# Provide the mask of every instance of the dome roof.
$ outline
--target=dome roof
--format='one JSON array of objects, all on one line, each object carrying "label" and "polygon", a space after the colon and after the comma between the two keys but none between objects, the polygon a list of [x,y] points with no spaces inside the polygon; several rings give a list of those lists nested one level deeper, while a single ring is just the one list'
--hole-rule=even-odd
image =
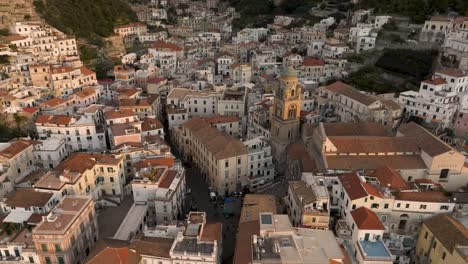
[{"label": "dome roof", "polygon": [[283,77],[297,77],[298,75],[296,70],[292,67],[287,67],[283,68],[281,75]]}]

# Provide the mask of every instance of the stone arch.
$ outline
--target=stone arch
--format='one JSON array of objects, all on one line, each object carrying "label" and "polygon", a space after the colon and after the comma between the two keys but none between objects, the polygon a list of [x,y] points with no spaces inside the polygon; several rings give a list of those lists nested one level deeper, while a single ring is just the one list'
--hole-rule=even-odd
[{"label": "stone arch", "polygon": [[293,104],[289,106],[288,113],[288,118],[295,118],[297,113],[297,106],[294,104]]}]

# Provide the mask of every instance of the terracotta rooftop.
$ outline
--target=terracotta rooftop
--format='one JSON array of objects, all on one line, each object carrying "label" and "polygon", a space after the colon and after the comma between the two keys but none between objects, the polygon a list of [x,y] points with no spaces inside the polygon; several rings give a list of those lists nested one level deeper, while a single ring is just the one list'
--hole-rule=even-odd
[{"label": "terracotta rooftop", "polygon": [[167,80],[166,78],[160,77],[153,77],[155,78],[150,78],[148,81],[148,83],[155,84],[157,84]]},{"label": "terracotta rooftop", "polygon": [[129,247],[133,251],[134,251],[139,255],[155,257],[170,259],[169,253],[172,246],[174,242],[174,239],[170,238],[146,237],[141,237],[143,238],[133,241]]},{"label": "terracotta rooftop", "polygon": [[11,158],[17,155],[26,149],[33,144],[34,144],[34,141],[29,140],[19,139],[20,140],[15,140],[10,142],[10,145],[0,151],[0,156],[3,156],[7,158]]},{"label": "terracotta rooftop", "polygon": [[202,241],[209,242],[220,241],[222,240],[222,224],[220,223],[208,223],[204,224],[203,229],[200,240]]},{"label": "terracotta rooftop", "polygon": [[238,236],[236,240],[235,251],[233,260],[233,264],[242,264],[251,263],[253,254],[252,245],[252,235],[260,235],[260,230],[259,221],[258,220],[252,221],[247,222],[239,223],[238,232]]},{"label": "terracotta rooftop", "polygon": [[341,153],[396,153],[394,152],[403,153],[419,153],[419,146],[415,144],[414,140],[410,138],[400,137],[377,137],[345,136],[341,136],[339,137],[328,137],[329,139],[337,149],[336,152]]},{"label": "terracotta rooftop", "polygon": [[121,108],[121,109],[125,109],[128,107],[149,107],[150,105],[150,104],[147,99],[120,99],[119,104]]},{"label": "terracotta rooftop", "polygon": [[11,194],[7,195],[6,202],[5,202],[8,206],[13,207],[21,208],[40,207],[38,208],[46,207],[47,204],[53,196],[53,192],[40,192],[33,189],[18,189],[17,191]]},{"label": "terracotta rooftop", "polygon": [[451,68],[448,68],[444,69],[438,70],[437,69],[436,74],[439,73],[445,75],[451,76],[452,77],[461,78],[467,76],[467,74],[465,74],[460,70]]},{"label": "terracotta rooftop", "polygon": [[236,139],[229,135],[220,131],[212,126],[206,121],[199,117],[194,117],[183,124],[183,127],[191,131],[193,136],[198,139],[201,143],[205,145],[206,149],[217,159],[225,159],[230,157],[242,155],[247,153],[247,150],[240,140]]},{"label": "terracotta rooftop", "polygon": [[80,214],[88,205],[93,203],[91,198],[83,196],[65,196],[60,203],[55,206],[54,210],[56,210],[55,216],[57,218],[53,221],[44,220],[36,226],[33,230],[33,235],[36,235],[56,233],[64,234],[69,228],[74,221],[78,218]]},{"label": "terracotta rooftop", "polygon": [[457,246],[468,247],[468,229],[462,224],[456,220],[449,216],[443,214],[439,214],[425,221],[424,220],[424,224],[448,251],[452,254],[454,250]]},{"label": "terracotta rooftop", "polygon": [[153,44],[153,48],[165,50],[166,49],[174,51],[182,51],[183,49],[177,45],[172,43],[161,41],[157,41]]},{"label": "terracotta rooftop", "polygon": [[56,97],[45,101],[40,104],[42,104],[49,107],[54,107],[65,103],[69,100],[68,99],[56,98]]},{"label": "terracotta rooftop", "polygon": [[366,169],[376,169],[379,167],[387,165],[393,168],[398,170],[405,169],[426,169],[427,167],[420,155],[376,155],[372,156],[368,155],[357,155],[353,156],[347,155],[332,155],[330,156],[325,156],[326,161],[328,166],[326,167],[329,169],[347,170]]},{"label": "terracotta rooftop", "polygon": [[81,67],[80,68],[81,74],[83,74],[85,76],[91,75],[95,74],[95,72],[84,66],[83,66]]},{"label": "terracotta rooftop", "polygon": [[211,124],[227,123],[238,122],[240,121],[240,118],[236,116],[232,115],[216,115],[212,116],[202,117],[203,119]]},{"label": "terracotta rooftop", "polygon": [[149,131],[156,129],[162,129],[163,127],[162,123],[157,119],[146,117],[140,121],[142,121],[142,132]]},{"label": "terracotta rooftop", "polygon": [[168,189],[172,183],[175,177],[177,176],[178,172],[179,171],[173,170],[167,170],[167,171],[164,176],[164,177],[160,179],[158,187],[166,189]]},{"label": "terracotta rooftop", "polygon": [[120,160],[112,156],[100,154],[96,154],[81,152],[76,152],[71,154],[68,158],[60,163],[53,171],[66,171],[70,172],[83,173],[87,170],[91,169],[97,164],[102,164],[115,165],[119,164]]},{"label": "terracotta rooftop", "polygon": [[9,42],[21,40],[26,39],[26,37],[21,35],[9,35],[7,36],[3,36],[2,39],[7,41]]},{"label": "terracotta rooftop", "polygon": [[325,132],[326,136],[375,136],[382,137],[387,136],[385,129],[380,123],[360,122],[352,123],[321,123]]},{"label": "terracotta rooftop", "polygon": [[428,80],[424,80],[421,82],[426,83],[432,85],[441,85],[446,84],[446,81],[444,79],[440,78],[435,78],[433,79]]},{"label": "terracotta rooftop", "polygon": [[399,127],[398,130],[399,133],[403,134],[404,137],[408,137],[410,138],[423,149],[423,151],[433,157],[450,151],[455,151],[455,150],[428,131],[422,127],[413,122],[404,124]]},{"label": "terracotta rooftop", "polygon": [[70,124],[71,120],[72,120],[72,116],[66,115],[39,115],[36,120],[35,122],[36,126],[39,125],[66,125]]},{"label": "terracotta rooftop", "polygon": [[110,110],[105,112],[104,115],[105,119],[108,120],[122,118],[134,116],[136,116],[136,114],[130,109],[120,109],[118,110]]},{"label": "terracotta rooftop", "polygon": [[398,172],[385,165],[376,169],[376,170],[369,174],[367,175],[373,177],[374,177],[378,179],[382,187],[387,187],[391,190],[397,190],[399,191],[404,190],[408,190],[412,189],[410,185],[404,180]]},{"label": "terracotta rooftop", "polygon": [[451,20],[446,16],[433,16],[429,19],[432,21],[441,21],[448,22]]},{"label": "terracotta rooftop", "polygon": [[240,223],[248,222],[253,221],[259,221],[259,213],[270,212],[274,214],[277,213],[276,202],[275,196],[271,195],[261,194],[247,194],[244,198],[241,211],[240,219]]},{"label": "terracotta rooftop", "polygon": [[81,98],[85,98],[91,95],[96,94],[96,90],[94,88],[90,87],[85,87],[87,88],[83,88],[82,90],[75,93],[74,94],[74,95],[79,97]]},{"label": "terracotta rooftop", "polygon": [[324,60],[316,58],[310,57],[305,57],[303,60],[302,65],[307,66],[324,66],[325,64]]},{"label": "terracotta rooftop", "polygon": [[299,140],[299,141],[292,144],[287,148],[287,153],[290,159],[299,161],[301,166],[302,172],[318,172],[318,170],[317,165],[315,161],[310,155],[307,150],[305,145],[302,140]]},{"label": "terracotta rooftop", "polygon": [[156,159],[146,159],[138,161],[135,165],[135,169],[138,171],[139,171],[143,168],[145,168],[151,166],[163,166],[172,167],[174,164],[175,159],[173,158],[158,158]]},{"label": "terracotta rooftop", "polygon": [[366,189],[363,185],[363,183],[360,178],[356,172],[352,172],[350,173],[346,173],[338,176],[338,178],[350,199],[355,200],[369,196],[369,195]]},{"label": "terracotta rooftop", "polygon": [[127,241],[123,241],[110,239],[99,239],[96,243],[90,254],[87,259],[87,264],[138,264],[141,258],[138,254],[134,252],[129,249],[129,244]]},{"label": "terracotta rooftop", "polygon": [[385,230],[384,226],[381,222],[378,217],[374,212],[369,209],[365,207],[361,207],[357,209],[356,209],[351,212],[352,217],[357,226],[360,230]]},{"label": "terracotta rooftop", "polygon": [[36,107],[24,107],[26,108],[22,108],[22,111],[26,113],[33,114],[39,111],[40,109]]},{"label": "terracotta rooftop", "polygon": [[450,202],[450,200],[443,192],[435,191],[424,191],[422,192],[400,192],[395,195],[395,199],[397,200],[410,201],[427,202],[442,203],[446,203]]},{"label": "terracotta rooftop", "polygon": [[71,67],[67,66],[64,66],[60,67],[54,67],[51,69],[51,73],[54,74],[68,73],[73,71],[74,69]]},{"label": "terracotta rooftop", "polygon": [[354,100],[361,103],[362,104],[367,106],[377,101],[377,98],[374,96],[365,94],[360,92],[360,91],[353,87],[340,81],[338,81],[334,83],[327,86],[326,85],[326,89],[332,92],[341,94]]}]

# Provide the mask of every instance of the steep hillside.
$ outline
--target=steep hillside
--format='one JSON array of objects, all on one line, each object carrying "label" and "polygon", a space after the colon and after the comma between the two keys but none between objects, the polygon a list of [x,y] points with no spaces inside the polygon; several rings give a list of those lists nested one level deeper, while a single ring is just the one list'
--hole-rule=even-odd
[{"label": "steep hillside", "polygon": [[103,43],[101,38],[110,36],[113,32],[114,26],[131,22],[137,21],[136,15],[129,7],[126,1],[122,0],[34,0],[35,9],[46,22],[63,32],[82,38],[86,39],[92,43],[101,46]]},{"label": "steep hillside", "polygon": [[33,7],[33,0],[14,0],[16,1],[8,0],[0,0],[0,28],[7,28],[7,29],[17,21],[21,21],[30,19],[32,20],[36,19],[36,14]]},{"label": "steep hillside", "polygon": [[468,15],[468,1],[464,0],[401,0],[397,1],[393,0],[362,0],[355,8],[373,8],[375,13],[381,13],[402,15],[410,17],[414,23],[424,23],[428,16],[437,13],[457,12],[460,15]]}]

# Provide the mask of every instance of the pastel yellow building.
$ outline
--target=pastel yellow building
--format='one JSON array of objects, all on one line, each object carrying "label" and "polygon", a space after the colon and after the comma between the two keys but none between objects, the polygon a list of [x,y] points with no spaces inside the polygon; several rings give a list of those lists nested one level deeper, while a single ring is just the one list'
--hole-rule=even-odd
[{"label": "pastel yellow building", "polygon": [[450,216],[440,214],[425,221],[420,231],[416,248],[416,263],[447,264],[463,264],[468,263],[468,229],[462,224]]}]

